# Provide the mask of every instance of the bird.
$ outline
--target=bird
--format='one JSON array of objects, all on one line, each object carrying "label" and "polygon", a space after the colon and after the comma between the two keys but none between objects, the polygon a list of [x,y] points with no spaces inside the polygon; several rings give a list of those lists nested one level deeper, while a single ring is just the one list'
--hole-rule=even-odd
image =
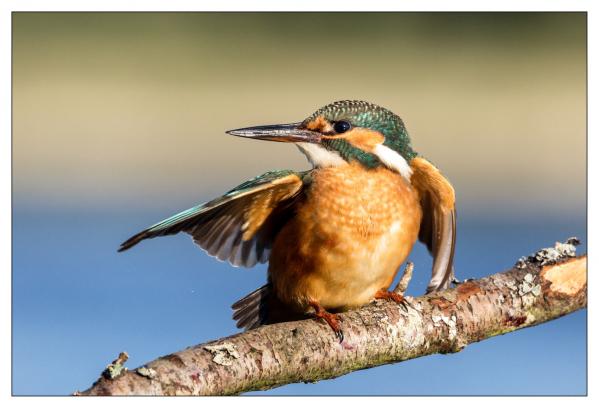
[{"label": "bird", "polygon": [[240,128],[227,131],[230,135],[246,138],[295,144],[311,165],[311,169],[303,171],[285,170],[269,171],[243,183],[214,200],[187,209],[153,225],[123,242],[118,251],[125,251],[146,239],[186,232],[208,254],[235,266],[252,267],[258,263],[268,263],[267,283],[231,305],[237,327],[246,330],[281,321],[314,317],[327,323],[339,341],[343,341],[342,319],[339,313],[362,306],[378,298],[405,304],[403,296],[389,289],[401,265],[407,258],[417,240],[424,243],[434,259],[427,293],[447,289],[455,278],[453,263],[456,238],[455,190],[451,184],[431,162],[413,150],[410,137],[401,118],[386,108],[361,100],[344,100],[331,103],[317,110],[301,122]]}]

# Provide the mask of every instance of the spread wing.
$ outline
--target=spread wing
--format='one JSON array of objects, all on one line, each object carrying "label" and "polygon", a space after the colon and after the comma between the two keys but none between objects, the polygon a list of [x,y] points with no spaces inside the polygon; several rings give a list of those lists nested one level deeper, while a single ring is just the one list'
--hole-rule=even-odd
[{"label": "spread wing", "polygon": [[453,264],[456,236],[456,223],[455,192],[448,180],[444,178],[437,168],[425,159],[418,157],[410,162],[413,172],[411,180],[413,184],[419,192],[423,215],[419,235],[419,240],[426,244],[429,251],[433,256],[432,276],[427,288],[427,293],[448,288],[454,275]]},{"label": "spread wing", "polygon": [[244,183],[215,200],[191,208],[162,221],[131,237],[120,246],[119,252],[126,250],[145,239],[176,234],[182,231],[191,235],[195,243],[211,255],[221,260],[228,260],[232,265],[250,267],[259,262],[263,263],[267,261],[274,236],[290,214],[290,207],[301,191],[303,186],[302,178],[305,174],[289,170],[268,172]]}]

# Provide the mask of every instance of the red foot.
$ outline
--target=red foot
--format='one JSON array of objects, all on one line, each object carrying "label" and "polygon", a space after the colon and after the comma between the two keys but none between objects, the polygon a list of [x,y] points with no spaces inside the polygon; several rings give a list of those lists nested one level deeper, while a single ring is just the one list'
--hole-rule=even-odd
[{"label": "red foot", "polygon": [[375,299],[382,299],[391,300],[403,307],[403,309],[407,311],[406,302],[404,297],[400,294],[390,291],[380,290],[374,295]]},{"label": "red foot", "polygon": [[310,305],[315,309],[314,315],[316,318],[320,318],[324,320],[331,328],[334,332],[340,343],[343,342],[344,336],[339,323],[342,319],[341,316],[331,313],[327,312],[319,303],[314,301],[310,301]]}]

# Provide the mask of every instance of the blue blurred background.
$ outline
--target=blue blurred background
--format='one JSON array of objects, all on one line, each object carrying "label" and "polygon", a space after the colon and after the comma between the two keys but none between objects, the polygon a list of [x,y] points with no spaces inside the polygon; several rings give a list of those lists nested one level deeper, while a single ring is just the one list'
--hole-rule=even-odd
[{"label": "blue blurred background", "polygon": [[[272,168],[306,169],[308,164],[292,146],[244,140],[224,135],[224,130],[248,125],[298,121],[329,101],[346,98],[364,99],[386,106],[403,117],[417,149],[441,168],[454,184],[458,195],[459,220],[456,265],[459,278],[480,277],[511,267],[519,257],[574,235],[581,238],[586,252],[586,15],[579,13],[462,14],[458,13],[335,14],[17,13],[13,15],[13,389],[15,395],[66,394],[87,388],[121,350],[130,353],[129,367],[135,367],[166,353],[236,332],[229,305],[265,282],[265,266],[242,270],[209,258],[186,235],[152,240],[124,254],[115,253],[120,242],[141,229],[176,212],[212,198],[250,177]],[[253,394],[334,395],[498,395],[586,394],[586,310],[547,323],[473,344],[457,354],[432,356],[362,371],[315,384],[296,384]],[[420,244],[409,258],[417,264],[409,295],[423,293],[432,261]]]}]

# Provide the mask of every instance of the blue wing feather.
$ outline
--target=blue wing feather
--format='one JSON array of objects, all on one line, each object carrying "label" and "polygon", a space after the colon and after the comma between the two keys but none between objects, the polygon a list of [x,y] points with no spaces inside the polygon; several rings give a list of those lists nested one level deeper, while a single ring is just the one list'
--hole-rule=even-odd
[{"label": "blue wing feather", "polygon": [[210,254],[221,260],[227,260],[234,265],[252,266],[258,262],[266,262],[269,251],[270,245],[276,231],[272,226],[260,228],[251,240],[243,240],[242,236],[247,210],[254,202],[253,197],[274,188],[288,189],[291,196],[295,196],[301,189],[302,181],[307,172],[300,173],[288,170],[268,172],[243,183],[216,199],[187,209],[153,225],[128,239],[119,247],[119,252],[129,249],[143,240],[160,236],[171,235],[184,231],[191,235],[196,243]]}]

